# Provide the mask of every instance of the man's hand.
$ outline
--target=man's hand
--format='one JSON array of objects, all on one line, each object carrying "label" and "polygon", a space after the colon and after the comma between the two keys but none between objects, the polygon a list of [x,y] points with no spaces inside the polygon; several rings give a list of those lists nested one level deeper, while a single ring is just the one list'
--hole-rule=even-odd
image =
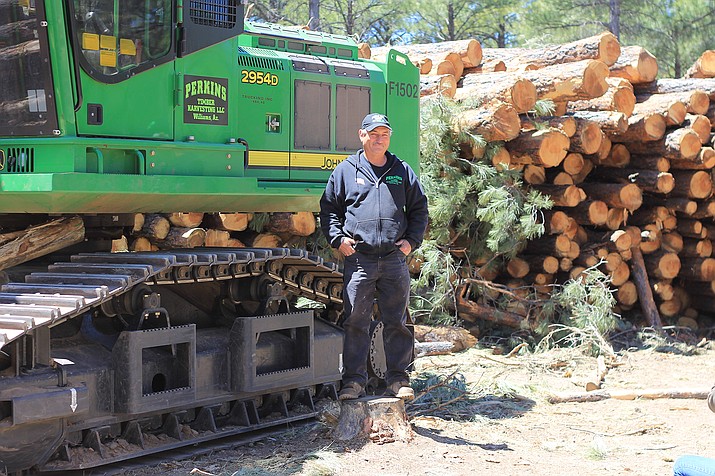
[{"label": "man's hand", "polygon": [[343,237],[340,245],[338,249],[344,256],[350,256],[356,252],[354,248],[356,241],[351,238]]},{"label": "man's hand", "polygon": [[401,239],[396,242],[396,246],[398,246],[401,252],[406,256],[410,253],[412,249],[411,245],[408,240],[405,239]]}]

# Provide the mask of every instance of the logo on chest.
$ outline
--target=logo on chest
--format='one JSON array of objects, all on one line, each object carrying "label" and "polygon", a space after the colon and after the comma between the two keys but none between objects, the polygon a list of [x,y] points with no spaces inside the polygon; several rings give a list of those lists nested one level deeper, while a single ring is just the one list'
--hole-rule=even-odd
[{"label": "logo on chest", "polygon": [[403,177],[398,175],[389,175],[385,177],[385,182],[389,185],[399,185],[403,184]]}]

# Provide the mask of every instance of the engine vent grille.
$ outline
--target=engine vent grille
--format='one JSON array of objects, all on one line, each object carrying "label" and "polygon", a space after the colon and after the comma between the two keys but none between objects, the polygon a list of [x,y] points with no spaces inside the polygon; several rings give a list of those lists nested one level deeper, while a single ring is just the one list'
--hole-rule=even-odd
[{"label": "engine vent grille", "polygon": [[277,70],[284,70],[283,63],[275,59],[251,56],[241,54],[243,55],[238,55],[238,65],[245,67],[268,69]]},{"label": "engine vent grille", "polygon": [[189,0],[189,15],[194,24],[220,28],[229,29],[233,29],[236,24],[238,8],[238,0]]},{"label": "engine vent grille", "polygon": [[34,148],[7,148],[7,154],[2,164],[1,164],[8,173],[23,173],[34,172]]}]

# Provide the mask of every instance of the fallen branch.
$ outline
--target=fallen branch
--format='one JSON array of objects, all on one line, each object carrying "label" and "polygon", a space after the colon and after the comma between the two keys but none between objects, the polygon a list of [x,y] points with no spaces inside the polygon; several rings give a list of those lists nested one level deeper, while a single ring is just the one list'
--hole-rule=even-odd
[{"label": "fallen branch", "polygon": [[672,399],[707,399],[711,389],[655,389],[613,390],[597,390],[590,392],[583,392],[567,394],[552,395],[547,398],[549,403],[563,403],[574,402],[578,403],[599,401],[611,398],[621,400],[650,399],[659,399],[663,398]]}]

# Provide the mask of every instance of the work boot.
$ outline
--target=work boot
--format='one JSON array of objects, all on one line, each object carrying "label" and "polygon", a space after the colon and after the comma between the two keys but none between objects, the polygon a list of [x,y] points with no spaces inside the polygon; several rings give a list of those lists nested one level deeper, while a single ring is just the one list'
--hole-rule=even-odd
[{"label": "work boot", "polygon": [[350,400],[359,398],[365,396],[365,391],[363,387],[359,384],[355,382],[349,382],[342,387],[339,393],[338,398],[340,400]]},{"label": "work boot", "polygon": [[403,380],[394,382],[388,385],[384,395],[394,396],[403,400],[410,400],[414,399],[414,390],[410,386],[408,381]]}]

